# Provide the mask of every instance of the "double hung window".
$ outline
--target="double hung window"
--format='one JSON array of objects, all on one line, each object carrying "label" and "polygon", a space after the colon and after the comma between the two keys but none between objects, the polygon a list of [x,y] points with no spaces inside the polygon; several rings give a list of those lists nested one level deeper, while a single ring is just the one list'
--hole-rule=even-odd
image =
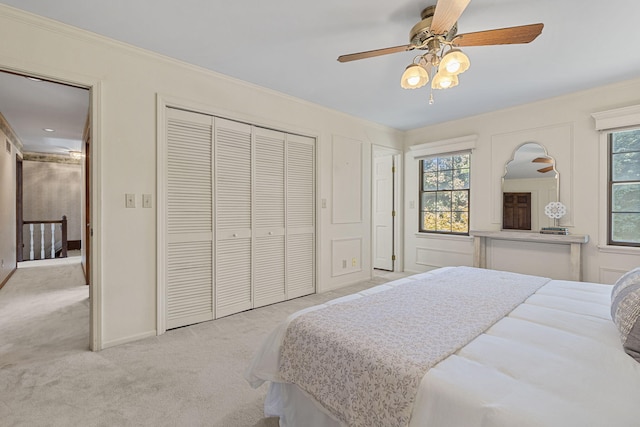
[{"label": "double hung window", "polygon": [[609,175],[608,244],[620,246],[635,246],[640,247],[640,128],[635,130],[617,131],[609,134]]},{"label": "double hung window", "polygon": [[427,157],[419,162],[420,172],[420,189],[419,193],[420,207],[419,231],[427,233],[457,234],[468,235],[469,231],[470,181],[470,152],[465,152],[444,154]]}]

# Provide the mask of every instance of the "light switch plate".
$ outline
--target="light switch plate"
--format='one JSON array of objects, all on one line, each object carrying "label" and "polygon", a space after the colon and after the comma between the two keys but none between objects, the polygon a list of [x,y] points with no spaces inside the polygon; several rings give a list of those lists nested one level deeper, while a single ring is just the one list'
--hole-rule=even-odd
[{"label": "light switch plate", "polygon": [[135,194],[127,193],[125,195],[125,207],[128,208],[135,208]]},{"label": "light switch plate", "polygon": [[142,197],[143,208],[151,208],[152,206],[152,199],[151,194],[143,194]]}]

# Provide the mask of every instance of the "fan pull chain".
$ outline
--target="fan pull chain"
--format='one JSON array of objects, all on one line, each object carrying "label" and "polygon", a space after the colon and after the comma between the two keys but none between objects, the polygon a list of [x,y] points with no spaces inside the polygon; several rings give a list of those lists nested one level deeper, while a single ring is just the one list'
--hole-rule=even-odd
[{"label": "fan pull chain", "polygon": [[[429,102],[428,100],[429,105],[433,105],[434,104],[433,91],[433,87],[431,83],[430,88],[430,93]],[[434,73],[434,67],[432,66],[430,70],[431,78],[431,82],[433,81]]]}]

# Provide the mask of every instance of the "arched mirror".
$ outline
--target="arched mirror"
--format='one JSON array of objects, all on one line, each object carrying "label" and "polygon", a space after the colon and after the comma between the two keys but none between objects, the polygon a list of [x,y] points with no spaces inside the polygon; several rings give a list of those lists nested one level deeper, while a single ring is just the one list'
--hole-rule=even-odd
[{"label": "arched mirror", "polygon": [[542,228],[554,225],[553,220],[544,215],[544,208],[548,203],[559,201],[559,175],[555,167],[555,160],[548,155],[544,147],[536,143],[528,142],[518,147],[514,152],[513,158],[505,166],[505,174],[502,181],[503,209],[502,230],[526,230],[537,231]]}]

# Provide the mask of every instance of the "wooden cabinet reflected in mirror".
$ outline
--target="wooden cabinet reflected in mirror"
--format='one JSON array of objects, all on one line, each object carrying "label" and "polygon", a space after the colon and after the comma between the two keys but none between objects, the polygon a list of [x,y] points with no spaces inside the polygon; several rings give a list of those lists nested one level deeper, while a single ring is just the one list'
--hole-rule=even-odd
[{"label": "wooden cabinet reflected in mirror", "polygon": [[502,229],[509,230],[524,230],[537,231],[543,227],[552,226],[554,222],[544,215],[544,208],[549,202],[559,201],[559,175],[555,167],[555,161],[540,144],[529,142],[518,147],[514,152],[513,158],[505,166],[505,174],[502,181],[503,202]]}]

